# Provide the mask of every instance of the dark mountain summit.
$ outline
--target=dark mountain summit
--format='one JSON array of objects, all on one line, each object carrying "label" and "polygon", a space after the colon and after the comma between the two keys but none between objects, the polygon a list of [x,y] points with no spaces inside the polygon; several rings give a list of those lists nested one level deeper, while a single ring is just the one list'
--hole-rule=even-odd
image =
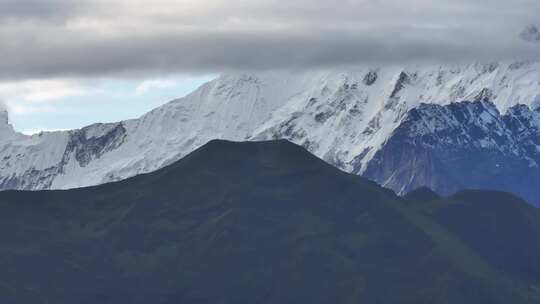
[{"label": "dark mountain summit", "polygon": [[[341,172],[288,141],[246,143],[212,141],[181,160],[156,172],[101,186],[64,191],[20,192],[0,192],[0,303],[320,303],[532,303],[539,300],[535,281],[514,270],[499,267],[500,260],[488,256],[457,231],[443,219],[410,206],[392,192],[359,177]],[[516,237],[513,242],[537,242],[537,232]],[[486,207],[479,205],[471,210],[481,219]],[[535,216],[529,221],[540,223]]]},{"label": "dark mountain summit", "polygon": [[439,195],[430,189],[426,187],[421,187],[408,193],[404,196],[405,199],[410,202],[421,202],[430,203],[441,198]]}]

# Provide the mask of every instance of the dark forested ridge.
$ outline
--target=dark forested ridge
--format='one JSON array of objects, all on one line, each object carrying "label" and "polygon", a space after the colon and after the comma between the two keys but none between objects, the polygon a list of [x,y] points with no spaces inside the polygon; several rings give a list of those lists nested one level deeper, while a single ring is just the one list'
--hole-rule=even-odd
[{"label": "dark forested ridge", "polygon": [[14,191],[0,192],[0,303],[349,303],[538,303],[540,282],[537,262],[540,219],[537,209],[510,195],[486,191],[463,192],[444,199],[425,190],[402,198],[370,181],[341,172],[297,146],[286,141],[247,143],[212,141],[178,162],[155,172],[118,182],[95,187],[63,191],[20,192]]}]

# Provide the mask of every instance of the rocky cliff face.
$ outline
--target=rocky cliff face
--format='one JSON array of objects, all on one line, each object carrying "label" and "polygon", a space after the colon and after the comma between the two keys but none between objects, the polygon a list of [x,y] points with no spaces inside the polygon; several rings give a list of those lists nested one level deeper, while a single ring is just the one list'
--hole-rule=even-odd
[{"label": "rocky cliff face", "polygon": [[539,139],[540,109],[531,110],[528,106],[517,105],[509,109],[505,114],[501,114],[493,103],[484,101],[454,103],[447,106],[424,104],[415,109],[411,110],[383,147],[370,162],[364,175],[401,193],[405,193],[422,186],[427,186],[443,194],[448,194],[466,188],[497,189],[516,193],[535,203],[540,203],[540,188],[538,187],[540,178],[540,143]]}]

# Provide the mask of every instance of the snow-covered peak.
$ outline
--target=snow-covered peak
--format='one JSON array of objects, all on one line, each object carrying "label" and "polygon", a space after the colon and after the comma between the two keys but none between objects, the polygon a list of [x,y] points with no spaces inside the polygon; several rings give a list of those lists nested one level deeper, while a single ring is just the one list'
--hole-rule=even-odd
[{"label": "snow-covered peak", "polygon": [[466,188],[493,189],[512,192],[536,204],[540,204],[538,185],[540,174],[540,111],[532,110],[526,105],[514,105],[504,114],[500,113],[492,102],[474,101],[446,104],[448,105],[423,104],[407,113],[406,117],[369,163],[363,175],[403,194],[419,187],[427,186],[442,194],[450,194]]},{"label": "snow-covered peak", "polygon": [[403,138],[407,138],[412,142],[420,142],[427,147],[450,150],[466,148],[491,149],[499,153],[518,156],[522,159],[529,160],[530,164],[536,166],[540,165],[540,111],[531,109],[526,105],[516,105],[508,109],[505,114],[501,114],[493,103],[484,101],[452,103],[448,105],[423,104],[416,108],[411,110],[393,135]]},{"label": "snow-covered peak", "polygon": [[520,104],[512,107],[508,110],[505,116],[506,123],[519,134],[520,137],[524,137],[535,138],[534,148],[540,155],[540,107],[533,107],[536,105],[529,106]]},{"label": "snow-covered peak", "polygon": [[508,109],[507,114],[508,115],[515,117],[529,117],[531,116],[533,112],[529,106],[522,104],[518,104]]},{"label": "snow-covered peak", "polygon": [[37,189],[46,188],[67,188],[98,184],[121,179],[157,169],[179,159],[212,139],[243,140],[255,140],[285,138],[302,145],[321,158],[347,171],[361,174],[375,154],[407,116],[409,111],[423,103],[441,105],[468,100],[479,103],[483,109],[470,108],[472,122],[490,127],[498,122],[495,118],[517,104],[533,105],[540,94],[540,63],[530,62],[423,65],[361,66],[340,70],[325,70],[224,75],[205,84],[187,96],[170,102],[136,119],[110,124],[97,124],[78,130],[20,137],[0,146],[0,159],[10,159],[0,164],[0,189],[13,188]]},{"label": "snow-covered peak", "polygon": [[531,104],[531,108],[534,110],[540,110],[540,93],[537,95],[536,96]]},{"label": "snow-covered peak", "polygon": [[[486,101],[476,101],[472,102],[466,101],[459,103],[452,103],[448,105],[423,104],[409,112],[406,118],[399,128],[405,133],[402,136],[424,140],[428,137],[432,137],[432,141],[428,141],[428,145],[441,146],[447,145],[451,147],[455,145],[475,145],[481,147],[498,147],[503,137],[507,142],[511,136],[508,131],[501,114],[493,103]],[[505,146],[499,147],[502,149],[514,149],[513,145],[509,146]]]}]

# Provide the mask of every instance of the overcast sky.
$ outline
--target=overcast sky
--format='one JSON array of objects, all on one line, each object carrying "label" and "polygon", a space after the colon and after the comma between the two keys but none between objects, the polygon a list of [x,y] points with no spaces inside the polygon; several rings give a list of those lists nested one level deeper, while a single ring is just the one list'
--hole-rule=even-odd
[{"label": "overcast sky", "polygon": [[[0,0],[0,97],[9,107],[17,129],[52,128],[45,123],[31,125],[41,113],[60,111],[72,106],[71,119],[64,127],[69,128],[100,119],[100,111],[91,111],[108,104],[109,120],[138,115],[159,103],[158,99],[183,95],[211,77],[224,72],[243,70],[255,71],[268,69],[336,67],[367,63],[376,64],[416,61],[469,61],[473,60],[540,59],[539,44],[521,40],[519,34],[528,24],[540,24],[540,0],[360,0],[156,0],[152,1],[122,0]],[[131,104],[131,113],[123,115],[121,109],[127,104]]]}]

